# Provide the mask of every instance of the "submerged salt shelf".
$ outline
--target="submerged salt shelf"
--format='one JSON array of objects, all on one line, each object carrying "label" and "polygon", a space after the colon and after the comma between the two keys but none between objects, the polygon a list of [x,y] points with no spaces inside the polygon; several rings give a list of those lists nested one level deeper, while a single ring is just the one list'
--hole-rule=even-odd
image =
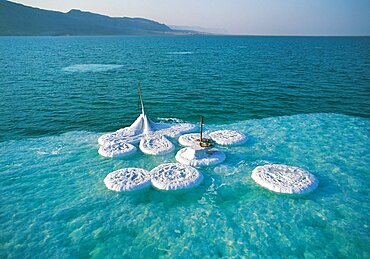
[{"label": "submerged salt shelf", "polygon": [[194,146],[192,147],[187,147],[182,149],[178,151],[175,158],[180,163],[192,166],[207,166],[216,165],[222,163],[225,159],[226,157],[223,151],[219,150],[215,148],[208,148],[210,147],[205,148],[198,146]]},{"label": "submerged salt shelf", "polygon": [[167,52],[167,54],[174,55],[185,55],[194,54],[194,52],[188,51],[179,51],[175,52]]},{"label": "submerged salt shelf", "polygon": [[68,72],[103,72],[112,70],[117,69],[123,67],[122,65],[112,64],[75,64],[77,65],[72,65],[64,68],[61,70]]},{"label": "submerged salt shelf", "polygon": [[138,191],[147,188],[151,187],[150,173],[146,170],[139,168],[122,168],[124,169],[117,170],[109,174],[105,177],[104,182],[107,188],[114,191],[121,192],[125,192]]},{"label": "submerged salt shelf", "polygon": [[239,132],[232,130],[220,130],[213,132],[209,133],[209,135],[213,141],[214,141],[218,144],[223,145],[239,145],[243,144],[247,141],[247,137],[243,134]]},{"label": "submerged salt shelf", "polygon": [[279,164],[269,164],[271,165],[260,166],[256,167],[253,171],[251,176],[254,181],[260,185],[272,191],[281,193],[294,194],[302,194],[310,192],[317,188],[318,184],[318,180],[314,175],[303,169],[297,167]]},{"label": "submerged salt shelf", "polygon": [[182,164],[176,163],[169,163],[165,164],[161,164],[150,171],[152,184],[156,188],[162,190],[177,190],[188,189],[193,188],[197,186],[201,183],[203,179],[203,175],[196,169],[190,166]]}]

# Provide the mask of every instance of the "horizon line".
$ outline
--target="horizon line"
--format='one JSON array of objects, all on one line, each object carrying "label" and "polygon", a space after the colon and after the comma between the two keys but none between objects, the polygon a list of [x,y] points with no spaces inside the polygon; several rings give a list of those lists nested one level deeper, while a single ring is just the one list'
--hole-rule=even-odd
[{"label": "horizon line", "polygon": [[194,37],[198,36],[213,37],[211,36],[220,37],[370,37],[370,35],[342,35],[322,34],[324,35],[309,34],[305,35],[305,34],[257,34],[218,34],[199,32],[199,34],[195,34],[199,31],[194,31],[193,30],[194,34],[164,34],[160,35],[154,34],[132,35],[113,35],[105,34],[97,35],[99,34],[93,35],[67,35],[69,34],[61,35],[0,35],[0,37]]}]

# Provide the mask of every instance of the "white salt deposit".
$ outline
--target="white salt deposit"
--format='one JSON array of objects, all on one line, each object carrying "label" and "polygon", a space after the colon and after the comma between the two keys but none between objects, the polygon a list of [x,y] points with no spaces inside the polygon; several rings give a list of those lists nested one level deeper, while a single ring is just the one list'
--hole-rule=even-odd
[{"label": "white salt deposit", "polygon": [[258,184],[272,191],[277,192],[291,194],[302,194],[307,193],[316,189],[318,185],[318,181],[316,177],[312,174],[301,168],[279,164],[270,164],[272,165],[259,166],[254,169],[251,176],[254,181]]},{"label": "white salt deposit", "polygon": [[206,166],[215,165],[221,163],[225,160],[226,156],[225,155],[222,151],[215,148],[203,148],[199,146],[194,146],[192,147],[187,147],[182,149],[178,151],[175,158],[180,163],[192,166]]},{"label": "white salt deposit", "polygon": [[103,135],[98,138],[98,142],[100,145],[104,145],[107,142],[118,140],[119,140],[118,134],[115,132],[113,133],[108,133]]},{"label": "white salt deposit", "polygon": [[103,145],[100,147],[98,151],[100,155],[107,157],[111,157],[126,156],[130,155],[136,152],[137,148],[131,144],[125,142],[121,140],[112,140],[114,141],[107,142]]},{"label": "white salt deposit", "polygon": [[236,131],[230,130],[220,130],[213,132],[209,133],[210,138],[218,144],[223,145],[239,145],[244,143],[247,141],[247,137],[243,134]]},{"label": "white salt deposit", "polygon": [[101,147],[99,151],[102,155],[111,156],[116,154],[110,150],[113,148],[116,150],[116,143],[121,142],[132,144],[140,142],[139,147],[144,153],[152,155],[161,155],[166,154],[174,150],[174,146],[166,137],[176,138],[182,134],[190,132],[196,129],[196,125],[188,123],[169,124],[167,123],[155,123],[150,120],[145,113],[144,106],[141,95],[140,87],[138,87],[141,104],[142,112],[132,124],[128,127],[123,128],[115,132],[102,135],[98,140],[98,144],[108,147]]},{"label": "white salt deposit", "polygon": [[193,131],[197,129],[197,127],[195,124],[187,123],[177,123],[179,124],[174,124],[167,127],[156,132],[159,132],[157,133],[172,138],[176,138],[185,133],[193,132]]},{"label": "white salt deposit", "polygon": [[174,150],[174,146],[168,139],[161,135],[155,134],[149,134],[151,135],[147,135],[141,139],[139,147],[142,152],[151,155],[163,155],[171,152]]},{"label": "white salt deposit", "polygon": [[152,128],[155,128],[155,123],[154,123],[151,121],[149,119],[143,111],[143,113],[139,115],[139,116],[130,127],[128,127],[126,134],[138,135],[141,134],[147,134],[151,133],[154,129]]},{"label": "white salt deposit", "polygon": [[151,187],[150,173],[146,170],[139,168],[124,168],[110,173],[105,177],[104,182],[107,188],[114,191],[121,192],[128,191],[126,192],[132,191],[136,191]]},{"label": "white salt deposit", "polygon": [[162,190],[176,190],[187,189],[192,188],[197,186],[201,183],[203,179],[203,175],[196,169],[190,166],[182,164],[174,163],[170,163],[166,164],[163,164],[156,167],[150,171],[152,184],[156,188]]},{"label": "white salt deposit", "polygon": [[120,140],[129,143],[134,144],[139,142],[140,140],[140,135],[134,135],[134,132],[130,131],[128,126],[127,128],[124,128],[112,133],[108,133],[103,135],[98,138],[98,142],[100,145],[104,145],[110,142],[114,141],[118,141]]},{"label": "white salt deposit", "polygon": [[108,142],[118,140],[122,140],[128,143],[130,143],[134,144],[140,142],[141,138],[142,138],[143,134],[151,134],[156,126],[156,124],[150,121],[148,117],[144,114],[140,114],[138,118],[135,120],[131,126],[120,129],[112,133],[105,134],[100,137],[99,136],[98,142],[101,146]]},{"label": "white salt deposit", "polygon": [[195,52],[185,51],[179,51],[175,52],[167,52],[167,54],[176,55],[185,55],[192,54]]},{"label": "white salt deposit", "polygon": [[[180,145],[185,146],[195,146],[200,144],[200,133],[188,133],[190,134],[185,134],[180,136],[178,140],[180,144]],[[206,135],[202,136],[205,138],[209,138],[210,137]]]},{"label": "white salt deposit", "polygon": [[67,72],[103,72],[116,69],[122,67],[122,65],[110,64],[75,64],[77,65],[72,65],[61,69]]}]

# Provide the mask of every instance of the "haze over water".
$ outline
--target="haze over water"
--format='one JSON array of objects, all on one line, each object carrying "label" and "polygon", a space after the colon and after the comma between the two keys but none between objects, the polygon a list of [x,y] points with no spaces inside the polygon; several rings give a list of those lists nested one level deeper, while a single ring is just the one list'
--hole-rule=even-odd
[{"label": "haze over water", "polygon": [[[198,36],[192,37],[0,37],[0,60],[2,64],[0,82],[0,192],[0,257],[47,256],[70,257],[101,257],[109,255],[135,257],[237,256],[242,255],[316,257],[369,257],[369,187],[370,72],[370,37],[228,37]],[[137,90],[137,82],[141,83],[146,110],[151,119],[196,122],[204,115],[207,130],[235,129],[251,137],[245,146],[224,148],[228,158],[224,164],[201,170],[206,179],[199,188],[184,194],[171,194],[150,190],[145,194],[135,196],[112,192],[105,188],[103,179],[109,172],[124,167],[138,166],[149,170],[162,162],[174,162],[174,154],[162,157],[151,157],[140,153],[128,159],[106,159],[98,155],[97,138],[104,132],[114,131],[132,123],[139,113]],[[250,177],[253,168],[267,163],[281,163],[303,167],[316,175],[320,182],[317,191],[303,197],[294,197],[272,193],[256,185]]]}]

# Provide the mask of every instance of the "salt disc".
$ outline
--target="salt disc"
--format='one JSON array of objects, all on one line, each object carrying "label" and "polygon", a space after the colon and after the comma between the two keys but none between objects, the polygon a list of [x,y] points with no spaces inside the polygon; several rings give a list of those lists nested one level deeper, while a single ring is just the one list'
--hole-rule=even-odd
[{"label": "salt disc", "polygon": [[196,169],[190,166],[182,164],[176,163],[170,163],[166,164],[163,164],[156,167],[150,171],[152,184],[156,188],[162,190],[174,190],[187,189],[192,188],[197,186],[201,183],[203,179],[203,175]]},{"label": "salt disc", "polygon": [[180,163],[192,166],[208,166],[215,165],[221,163],[225,160],[226,156],[225,155],[222,151],[215,148],[205,148],[194,146],[195,147],[190,147],[184,148],[178,151],[175,158]]},{"label": "salt disc", "polygon": [[302,194],[310,192],[317,188],[318,184],[318,179],[312,174],[305,170],[301,168],[279,164],[270,164],[272,165],[259,166],[255,168],[252,172],[251,176],[254,181],[258,184],[272,191],[277,192],[291,194]]},{"label": "salt disc", "polygon": [[169,153],[174,150],[174,146],[168,139],[161,135],[153,134],[151,135],[145,136],[140,142],[139,146],[142,152],[147,154],[154,155],[163,155]]},{"label": "salt disc", "polygon": [[214,141],[218,144],[223,145],[239,145],[244,143],[247,141],[247,137],[243,134],[236,131],[228,130],[217,130],[219,131],[211,132],[209,135],[213,141]]},{"label": "salt disc", "polygon": [[134,135],[134,132],[130,130],[131,129],[127,127],[125,128],[124,128],[112,133],[108,133],[103,135],[98,138],[98,143],[101,145],[103,145],[107,143],[108,142],[114,141],[121,140],[128,143],[135,144],[133,143],[138,143],[140,140],[140,135]]},{"label": "salt disc", "polygon": [[[198,133],[188,133],[190,134],[185,134],[180,136],[178,140],[180,144],[180,145],[185,146],[192,146],[199,145],[200,141],[200,134]],[[206,135],[202,136],[205,138],[210,138]]]},{"label": "salt disc", "polygon": [[104,182],[107,188],[114,191],[121,192],[126,192],[142,190],[142,189],[149,188],[151,185],[150,177],[150,173],[146,170],[139,168],[123,168],[110,173],[105,177]]},{"label": "salt disc", "polygon": [[116,132],[112,132],[114,133],[108,133],[103,135],[98,138],[98,142],[100,145],[104,145],[106,142],[115,141],[120,139],[120,134]]},{"label": "salt disc", "polygon": [[127,156],[132,154],[136,152],[137,148],[131,144],[125,142],[120,140],[116,140],[108,142],[107,142],[102,146],[99,149],[99,154],[106,157],[110,157]]}]

